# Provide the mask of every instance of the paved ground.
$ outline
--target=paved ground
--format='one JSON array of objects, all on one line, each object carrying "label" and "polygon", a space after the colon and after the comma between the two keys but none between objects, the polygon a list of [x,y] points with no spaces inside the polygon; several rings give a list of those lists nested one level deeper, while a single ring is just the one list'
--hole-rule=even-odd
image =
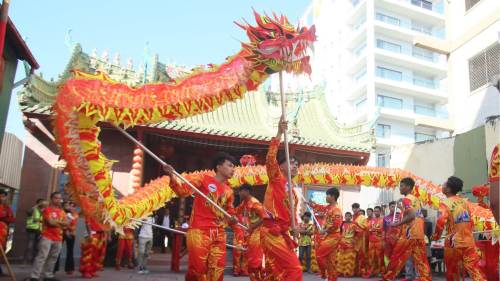
[{"label": "paved ground", "polygon": [[[96,281],[147,281],[184,280],[184,273],[187,266],[185,258],[181,262],[181,273],[170,273],[169,254],[155,254],[151,259],[149,269],[151,272],[147,275],[140,275],[134,270],[129,270],[127,269],[119,271],[114,270],[114,268],[107,268],[102,272],[99,273],[99,277],[91,280]],[[16,272],[17,281],[21,281],[28,277],[31,270],[31,266],[21,265],[13,265],[15,274]],[[79,274],[71,276],[66,275],[64,272],[57,272],[59,273],[55,276],[62,281],[80,281],[87,280],[81,278]],[[223,279],[227,281],[244,281],[249,280],[248,277],[234,277],[228,273]],[[321,280],[318,276],[311,274],[304,274],[304,281],[317,281]],[[371,279],[353,278],[339,278],[339,280],[348,280],[353,281],[362,280],[366,281],[371,280],[379,280],[376,278]],[[433,280],[442,281],[446,279],[442,277],[434,277]],[[11,280],[7,277],[0,277],[0,281],[7,280]],[[226,272],[230,272],[229,268]]]}]

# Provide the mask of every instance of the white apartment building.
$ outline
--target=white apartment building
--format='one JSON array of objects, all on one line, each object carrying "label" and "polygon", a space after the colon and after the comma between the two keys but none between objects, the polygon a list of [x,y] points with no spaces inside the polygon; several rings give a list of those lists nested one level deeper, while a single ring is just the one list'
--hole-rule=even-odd
[{"label": "white apartment building", "polygon": [[376,120],[377,147],[370,160],[369,165],[390,167],[391,146],[410,143],[449,136],[452,129],[448,111],[448,96],[446,79],[448,68],[445,54],[414,46],[414,38],[419,37],[440,40],[446,39],[445,26],[444,1],[410,0],[318,0],[312,2],[302,21],[307,24],[316,24],[318,39],[313,60],[313,72],[312,83],[320,83],[325,80],[332,107],[341,122],[350,123]]},{"label": "white apartment building", "polygon": [[437,40],[433,38],[416,37],[414,43],[418,46],[443,53],[448,56],[448,92],[450,112],[450,116],[453,123],[454,133],[458,134],[468,131],[484,124],[486,117],[500,114],[500,95],[497,89],[500,77],[500,0],[454,0],[445,2],[446,32],[446,40]]}]

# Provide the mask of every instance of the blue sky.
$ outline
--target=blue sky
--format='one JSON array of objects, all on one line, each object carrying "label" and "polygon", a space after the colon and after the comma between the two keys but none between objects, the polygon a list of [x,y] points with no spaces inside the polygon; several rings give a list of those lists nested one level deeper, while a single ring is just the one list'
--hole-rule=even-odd
[{"label": "blue sky", "polygon": [[[253,24],[252,7],[259,11],[283,13],[295,24],[311,0],[286,0],[267,1],[263,0],[179,1],[128,1],[108,0],[68,1],[59,0],[45,1],[17,0],[10,3],[9,15],[24,38],[41,67],[38,72],[42,72],[45,78],[53,77],[57,80],[57,75],[62,72],[68,60],[70,53],[65,43],[66,32],[71,28],[73,41],[81,44],[84,50],[89,53],[95,48],[99,55],[107,50],[111,59],[116,52],[120,53],[122,65],[125,65],[128,57],[132,58],[136,68],[142,59],[143,49],[148,41],[150,53],[158,53],[161,61],[189,65],[213,63],[220,63],[229,55],[238,51],[240,47],[239,41],[245,41],[246,37],[243,31],[232,22],[244,18]],[[6,130],[14,133],[22,138],[24,134],[16,96],[12,98]],[[23,78],[25,73],[18,71],[16,80]]]}]

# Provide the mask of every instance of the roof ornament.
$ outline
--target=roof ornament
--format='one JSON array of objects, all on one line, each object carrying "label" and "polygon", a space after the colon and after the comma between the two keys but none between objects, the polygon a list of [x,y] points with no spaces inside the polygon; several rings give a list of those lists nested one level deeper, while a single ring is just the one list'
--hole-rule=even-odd
[{"label": "roof ornament", "polygon": [[72,29],[68,29],[65,36],[65,44],[69,51],[72,52],[74,49],[76,45],[72,37]]},{"label": "roof ornament", "polygon": [[149,49],[149,43],[148,40],[145,44],[145,46],[143,52],[143,77],[142,82],[145,83],[146,83],[147,79],[148,67],[149,62],[151,59],[151,57]]},{"label": "roof ornament", "polygon": [[118,66],[120,66],[121,62],[120,61],[120,53],[115,53],[113,60],[113,65]]}]

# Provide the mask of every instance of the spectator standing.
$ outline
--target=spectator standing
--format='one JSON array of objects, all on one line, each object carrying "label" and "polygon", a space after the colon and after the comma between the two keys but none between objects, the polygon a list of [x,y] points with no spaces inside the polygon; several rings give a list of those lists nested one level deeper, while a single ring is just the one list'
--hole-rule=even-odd
[{"label": "spectator standing", "polygon": [[145,223],[141,227],[139,234],[139,250],[138,259],[139,269],[138,274],[148,274],[150,270],[147,270],[147,263],[152,246],[153,240],[153,236],[152,223],[154,223],[154,220],[152,216],[150,216],[143,220]]},{"label": "spectator standing", "polygon": [[32,264],[38,250],[38,244],[40,237],[42,226],[43,221],[42,212],[48,205],[48,201],[45,199],[39,198],[41,199],[37,199],[36,203],[27,213],[26,225],[27,239],[27,246],[24,253],[24,264]]}]

